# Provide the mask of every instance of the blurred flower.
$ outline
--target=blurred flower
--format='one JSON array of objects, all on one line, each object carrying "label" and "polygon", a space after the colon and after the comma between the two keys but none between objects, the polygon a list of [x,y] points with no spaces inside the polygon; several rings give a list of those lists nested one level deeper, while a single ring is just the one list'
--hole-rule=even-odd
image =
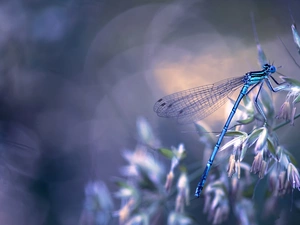
[{"label": "blurred flower", "polygon": [[240,188],[240,184],[239,179],[241,178],[239,178],[235,176],[231,178],[231,194],[235,196],[236,196],[239,189]]},{"label": "blurred flower", "polygon": [[165,186],[166,191],[169,192],[171,188],[173,179],[174,177],[174,169],[178,166],[180,161],[185,157],[185,149],[183,144],[181,144],[176,148],[172,147],[172,154],[171,167],[169,173],[168,173],[166,181]]},{"label": "blurred flower", "polygon": [[217,191],[214,199],[211,205],[211,208],[210,208],[208,220],[211,221],[212,221],[213,224],[219,224],[227,220],[227,219],[229,215],[230,209],[228,200],[221,192]]},{"label": "blurred flower", "polygon": [[258,175],[260,179],[263,179],[264,175],[265,175],[267,166],[267,162],[264,160],[263,159],[259,173],[259,175]]},{"label": "blurred flower", "polygon": [[231,177],[236,171],[235,172],[236,168],[236,164],[235,166],[236,162],[235,159],[235,155],[232,154],[229,159],[228,167],[227,171],[228,173],[228,177]]},{"label": "blurred flower", "polygon": [[241,163],[239,159],[236,163],[237,171],[237,175],[238,179],[240,179],[241,173]]},{"label": "blurred flower", "polygon": [[284,186],[285,176],[285,171],[280,171],[279,168],[280,164],[277,162],[275,162],[275,163],[272,167],[269,174],[268,179],[269,187],[275,197],[276,196],[281,195]]},{"label": "blurred flower", "polygon": [[194,224],[192,219],[187,216],[183,214],[181,214],[177,212],[171,212],[168,217],[168,223],[166,224],[171,225],[185,225]]},{"label": "blurred flower", "polygon": [[[250,172],[257,173],[260,179],[267,175],[272,194],[265,199],[265,215],[269,215],[278,205],[277,197],[284,194],[292,188],[300,190],[300,178],[299,173],[295,166],[295,160],[290,153],[280,145],[273,130],[269,127],[253,125],[250,131],[246,132],[237,129],[243,129],[256,119],[260,121],[254,114],[251,107],[251,120],[243,120],[243,127],[239,126],[236,130],[228,130],[225,136],[234,138],[221,146],[218,157],[222,154],[229,158],[226,174],[224,168],[226,164],[216,167],[216,170],[212,170],[203,192],[205,201],[203,212],[207,214],[208,220],[213,224],[220,224],[227,220],[231,209],[234,209],[234,214],[240,224],[256,225],[255,216],[255,209],[252,202],[248,199],[251,194],[254,183]],[[149,149],[153,152],[153,147],[158,143],[152,132],[151,128],[145,119],[139,117],[137,124],[140,144],[136,147],[135,151],[124,151],[123,155],[129,164],[121,170],[128,180],[119,183],[119,189],[114,196],[121,198],[122,204],[119,211],[114,214],[118,216],[120,225],[148,225],[152,221],[156,219],[162,208],[169,205],[170,199],[175,206],[168,214],[168,225],[175,225],[194,224],[193,220],[185,214],[185,209],[190,200],[189,182],[194,179],[195,175],[187,175],[187,169],[182,165],[182,160],[186,155],[186,151],[182,143],[176,148],[157,148],[156,150],[169,160],[170,166],[169,172],[165,173],[163,165],[150,154]],[[202,125],[196,124],[197,131],[205,132],[200,138],[210,153],[215,141]],[[180,165],[181,173],[177,181],[177,191],[175,200],[170,192],[176,175],[176,169]],[[256,155],[251,166],[246,162],[242,162],[248,150],[254,151]],[[274,115],[272,103],[267,102],[272,100],[265,95],[264,105],[269,113],[268,116]],[[286,118],[296,112],[286,112],[290,104],[287,100],[281,111],[280,117]],[[226,153],[225,149],[230,149],[230,154]],[[291,93],[287,96],[296,96]]]},{"label": "blurred flower", "polygon": [[224,186],[222,186],[222,176],[221,179],[215,181],[215,182],[207,184],[206,188],[204,192],[205,201],[205,205],[203,211],[204,213],[208,213],[208,221],[210,221],[214,224],[219,224],[227,220],[230,210],[228,198],[227,194],[225,192]]},{"label": "blurred flower", "polygon": [[269,187],[272,192],[273,196],[281,196],[285,194],[287,190],[288,185],[286,184],[289,182],[286,182],[286,171],[278,171],[274,169],[271,170],[269,177]]},{"label": "blurred flower", "polygon": [[268,134],[267,128],[266,127],[262,127],[258,129],[260,129],[260,132],[258,136],[254,150],[255,152],[262,151],[266,146]]},{"label": "blurred flower", "polygon": [[120,188],[119,189],[115,194],[116,197],[119,198],[123,199],[127,199],[131,198],[138,199],[138,195],[139,191],[131,184],[128,183],[130,182],[120,182],[119,184]]},{"label": "blurred flower", "polygon": [[286,173],[285,171],[281,171],[279,175],[278,184],[278,193],[283,195],[284,193],[285,195],[286,188],[285,190],[285,185],[284,185]]},{"label": "blurred flower", "polygon": [[177,158],[181,160],[182,159],[184,158],[185,148],[184,149],[184,144],[180,143],[182,144],[179,144],[178,149],[174,149],[174,154]]},{"label": "blurred flower", "polygon": [[[246,142],[248,138],[248,134],[246,132],[234,130],[231,130],[226,133],[226,136],[234,136],[235,138],[230,141],[229,141],[220,148],[220,152],[221,152],[230,147],[233,146],[232,153],[232,155],[236,155],[238,157],[238,161],[242,161],[245,155],[248,148],[247,142]],[[231,160],[230,158],[229,160]]]},{"label": "blurred flower", "polygon": [[148,214],[144,213],[140,213],[142,214],[138,214],[134,216],[128,221],[124,224],[127,225],[149,225],[149,218]]},{"label": "blurred flower", "polygon": [[297,80],[282,76],[280,77],[289,85],[284,89],[289,91],[286,97],[286,99],[282,106],[281,107],[279,115],[278,114],[277,118],[288,120],[291,120],[291,125],[295,124],[294,123],[294,119],[296,111],[296,107],[295,104],[299,102],[300,102],[300,82]]},{"label": "blurred flower", "polygon": [[128,151],[124,151],[123,154],[124,158],[131,164],[122,171],[128,174],[125,175],[135,177],[139,182],[140,180],[140,185],[143,185],[143,188],[158,188],[160,183],[161,182],[164,175],[164,170],[161,164],[160,164],[154,159],[152,155],[149,154],[144,146],[137,146],[136,150],[134,152]]},{"label": "blurred flower", "polygon": [[255,149],[254,147],[255,152],[257,152],[265,148],[268,140],[268,131],[266,127],[265,126],[261,126],[263,127],[256,128],[252,130],[252,131],[248,136],[246,142],[248,148],[254,145],[255,143]]},{"label": "blurred flower", "polygon": [[253,172],[255,174],[259,172],[260,173],[262,173],[262,171],[265,167],[264,168],[263,152],[262,150],[257,153],[257,154],[254,158],[250,172]]},{"label": "blurred flower", "polygon": [[189,205],[189,183],[187,175],[185,172],[182,172],[178,180],[177,186],[178,192],[176,199],[175,211],[178,212],[183,213],[184,211],[184,207],[185,205]]},{"label": "blurred flower", "polygon": [[147,145],[148,146],[155,149],[160,147],[160,142],[155,136],[150,125],[147,120],[143,117],[139,117],[136,122],[138,137],[140,142]]},{"label": "blurred flower", "polygon": [[296,167],[291,163],[289,163],[287,170],[287,179],[290,183],[290,184],[294,190],[296,187],[299,191],[300,189],[300,178],[299,173]]},{"label": "blurred flower", "polygon": [[185,156],[185,149],[183,144],[181,144],[176,148],[172,147],[173,156],[172,159],[171,170],[173,171],[176,166],[178,166],[178,165],[181,159],[182,160]]},{"label": "blurred flower", "polygon": [[204,197],[204,204],[203,213],[207,213],[209,210],[210,205],[211,201],[212,198],[210,194],[205,194]]},{"label": "blurred flower", "polygon": [[291,116],[291,125],[294,125],[294,121],[296,113],[296,109],[295,105],[292,109]]},{"label": "blurred flower", "polygon": [[244,198],[235,203],[234,209],[234,213],[237,218],[239,222],[239,224],[248,225],[254,225],[256,224],[255,219],[255,212],[254,210],[255,208],[252,201]]},{"label": "blurred flower", "polygon": [[114,213],[114,215],[119,217],[119,224],[121,225],[125,224],[126,221],[128,221],[131,214],[131,212],[135,203],[135,200],[132,198],[130,198],[124,206],[118,211]]},{"label": "blurred flower", "polygon": [[169,192],[172,186],[173,178],[174,180],[174,175],[173,171],[170,171],[167,176],[166,183],[165,184],[165,188],[167,192]]},{"label": "blurred flower", "polygon": [[103,225],[108,224],[109,221],[111,217],[111,212],[113,209],[113,204],[110,193],[109,192],[106,186],[103,182],[99,181],[95,181],[97,182],[90,182],[86,185],[85,192],[84,210],[81,219],[81,224],[94,224]]},{"label": "blurred flower", "polygon": [[290,119],[291,115],[291,109],[290,102],[286,100],[282,105],[280,108],[280,112],[279,113],[276,117],[276,118],[281,119],[283,119],[287,121]]},{"label": "blurred flower", "polygon": [[222,222],[227,220],[229,213],[229,205],[227,204],[223,204],[216,208],[215,214],[213,220],[213,224],[218,224],[222,223]]}]

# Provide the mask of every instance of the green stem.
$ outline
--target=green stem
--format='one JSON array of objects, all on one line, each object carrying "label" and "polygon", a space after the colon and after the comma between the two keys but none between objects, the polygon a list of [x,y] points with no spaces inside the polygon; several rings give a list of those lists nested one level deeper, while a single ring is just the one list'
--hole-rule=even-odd
[{"label": "green stem", "polygon": [[[280,124],[273,128],[273,132],[274,131],[284,126],[290,122],[292,120],[288,120]],[[294,117],[294,121],[295,120],[300,117],[300,113]]]}]

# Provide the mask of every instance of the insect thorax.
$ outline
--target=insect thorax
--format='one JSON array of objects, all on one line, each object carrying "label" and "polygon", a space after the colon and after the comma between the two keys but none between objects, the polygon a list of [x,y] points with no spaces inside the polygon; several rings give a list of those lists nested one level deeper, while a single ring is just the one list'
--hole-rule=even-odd
[{"label": "insect thorax", "polygon": [[251,75],[249,72],[245,74],[243,78],[243,80],[244,84],[249,83],[251,79]]}]

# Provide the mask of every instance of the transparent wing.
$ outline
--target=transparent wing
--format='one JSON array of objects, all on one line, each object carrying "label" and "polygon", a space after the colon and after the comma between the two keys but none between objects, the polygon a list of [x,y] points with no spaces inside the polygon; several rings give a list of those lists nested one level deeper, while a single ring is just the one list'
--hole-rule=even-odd
[{"label": "transparent wing", "polygon": [[236,89],[244,84],[243,80],[244,76],[238,77],[226,79],[213,84],[202,86],[179,92],[166,96],[158,100],[155,104],[153,109],[157,114],[158,116],[168,118],[176,118],[179,123],[184,124],[193,122],[201,120],[211,114],[223,105],[227,101],[227,97]]},{"label": "transparent wing", "polygon": [[250,14],[252,22],[252,26],[255,40],[257,48],[258,54],[258,61],[261,67],[262,69],[264,65],[268,63],[267,57],[266,56],[263,50],[259,41],[259,40],[256,28],[254,16],[253,12],[250,13]]}]

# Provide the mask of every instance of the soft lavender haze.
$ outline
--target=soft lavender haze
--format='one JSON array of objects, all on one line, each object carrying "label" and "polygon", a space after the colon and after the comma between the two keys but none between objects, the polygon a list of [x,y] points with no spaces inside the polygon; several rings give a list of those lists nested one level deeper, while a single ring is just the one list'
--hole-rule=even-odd
[{"label": "soft lavender haze", "polygon": [[[291,20],[285,0],[210,0],[184,0],[180,1],[162,0],[69,0],[63,1],[12,0],[0,2],[0,46],[1,50],[0,71],[1,106],[0,111],[0,128],[2,136],[0,156],[0,225],[73,225],[79,222],[84,196],[84,187],[91,180],[99,179],[105,182],[112,193],[117,190],[111,178],[120,176],[120,167],[125,163],[120,153],[124,149],[134,148],[137,139],[136,121],[139,116],[145,116],[166,148],[184,142],[193,163],[196,159],[202,162],[199,151],[203,148],[193,126],[180,126],[174,121],[157,117],[152,108],[155,101],[166,94],[210,83],[233,76],[239,76],[251,70],[259,70],[256,57],[256,48],[251,25],[250,10],[255,13],[257,30],[262,45],[270,61],[282,66],[281,73],[299,80],[300,70],[293,62],[278,39],[278,34],[300,63],[290,29]],[[299,136],[300,120],[296,120],[294,126],[284,128],[279,132],[281,141],[299,158]],[[205,120],[216,131],[220,130],[230,108],[226,106]],[[203,199],[192,203],[191,211],[198,220],[207,221],[202,213]],[[300,218],[297,209],[286,214],[287,220],[277,224],[297,224]],[[295,19],[300,25],[300,2],[290,0]],[[281,101],[285,96],[278,93],[273,95]],[[294,200],[299,199],[299,193],[294,192]],[[286,196],[288,202],[291,196]]]}]

